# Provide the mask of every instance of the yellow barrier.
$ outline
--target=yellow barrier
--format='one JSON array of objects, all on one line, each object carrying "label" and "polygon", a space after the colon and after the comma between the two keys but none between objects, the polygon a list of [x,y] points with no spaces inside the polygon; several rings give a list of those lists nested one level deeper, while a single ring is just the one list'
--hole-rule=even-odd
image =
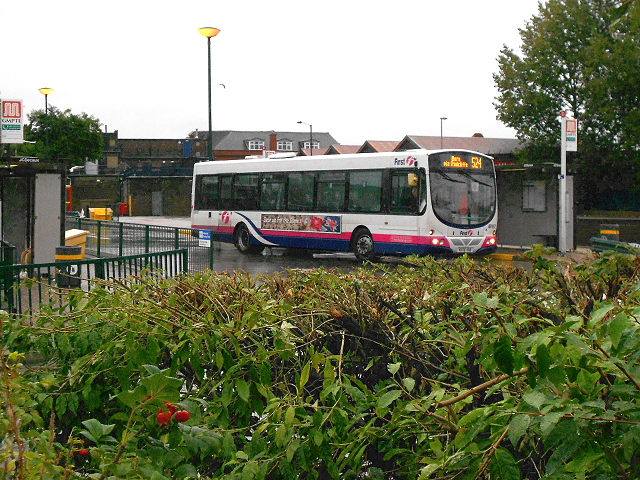
[{"label": "yellow barrier", "polygon": [[111,208],[89,208],[90,219],[103,220],[112,220],[113,213]]}]

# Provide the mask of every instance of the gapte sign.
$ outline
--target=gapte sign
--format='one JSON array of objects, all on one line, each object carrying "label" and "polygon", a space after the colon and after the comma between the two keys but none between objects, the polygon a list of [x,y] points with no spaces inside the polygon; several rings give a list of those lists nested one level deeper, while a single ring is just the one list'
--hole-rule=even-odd
[{"label": "gapte sign", "polygon": [[23,143],[23,104],[22,100],[4,99],[0,101],[0,143]]}]

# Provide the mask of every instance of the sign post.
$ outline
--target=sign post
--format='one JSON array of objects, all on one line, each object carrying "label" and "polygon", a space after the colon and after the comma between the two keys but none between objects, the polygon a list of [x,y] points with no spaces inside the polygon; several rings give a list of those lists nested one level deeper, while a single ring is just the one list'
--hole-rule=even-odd
[{"label": "sign post", "polygon": [[567,201],[568,194],[567,189],[566,151],[577,151],[577,119],[566,119],[566,112],[562,110],[561,115],[561,172],[559,178],[559,217],[558,246],[559,252],[564,252],[572,250],[572,245],[568,245],[568,235],[567,226],[569,222],[567,215],[568,206]]},{"label": "sign post", "polygon": [[0,121],[1,125],[0,130],[0,143],[24,143],[23,136],[23,104],[22,100],[14,100],[4,99],[0,101]]}]

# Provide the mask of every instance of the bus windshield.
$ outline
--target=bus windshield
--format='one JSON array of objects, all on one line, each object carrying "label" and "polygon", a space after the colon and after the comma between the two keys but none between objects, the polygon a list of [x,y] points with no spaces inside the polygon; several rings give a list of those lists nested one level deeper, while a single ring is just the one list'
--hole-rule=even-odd
[{"label": "bus windshield", "polygon": [[450,226],[466,228],[475,227],[488,223],[494,217],[496,206],[496,188],[495,177],[491,160],[476,155],[468,154],[461,155],[458,151],[455,156],[449,153],[445,153],[434,155],[429,159],[430,167],[430,175],[431,201],[434,212],[438,219]]}]

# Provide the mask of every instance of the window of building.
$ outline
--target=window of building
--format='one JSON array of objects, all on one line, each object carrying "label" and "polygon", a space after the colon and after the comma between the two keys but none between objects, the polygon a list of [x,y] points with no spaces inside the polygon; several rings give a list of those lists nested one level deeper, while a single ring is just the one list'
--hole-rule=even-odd
[{"label": "window of building", "polygon": [[[313,149],[318,150],[316,149],[320,149],[320,146],[319,142],[313,141]],[[309,149],[310,147],[310,143],[309,141],[305,141],[303,145],[303,149]]]},{"label": "window of building", "polygon": [[288,140],[278,140],[277,145],[277,150],[280,151],[292,151],[293,149],[293,142]]},{"label": "window of building", "polygon": [[523,182],[522,199],[522,211],[542,212],[546,212],[546,188],[545,181],[528,181]]},{"label": "window of building", "polygon": [[258,139],[248,140],[248,149],[251,150],[260,150],[264,147],[265,143],[263,140]]}]

